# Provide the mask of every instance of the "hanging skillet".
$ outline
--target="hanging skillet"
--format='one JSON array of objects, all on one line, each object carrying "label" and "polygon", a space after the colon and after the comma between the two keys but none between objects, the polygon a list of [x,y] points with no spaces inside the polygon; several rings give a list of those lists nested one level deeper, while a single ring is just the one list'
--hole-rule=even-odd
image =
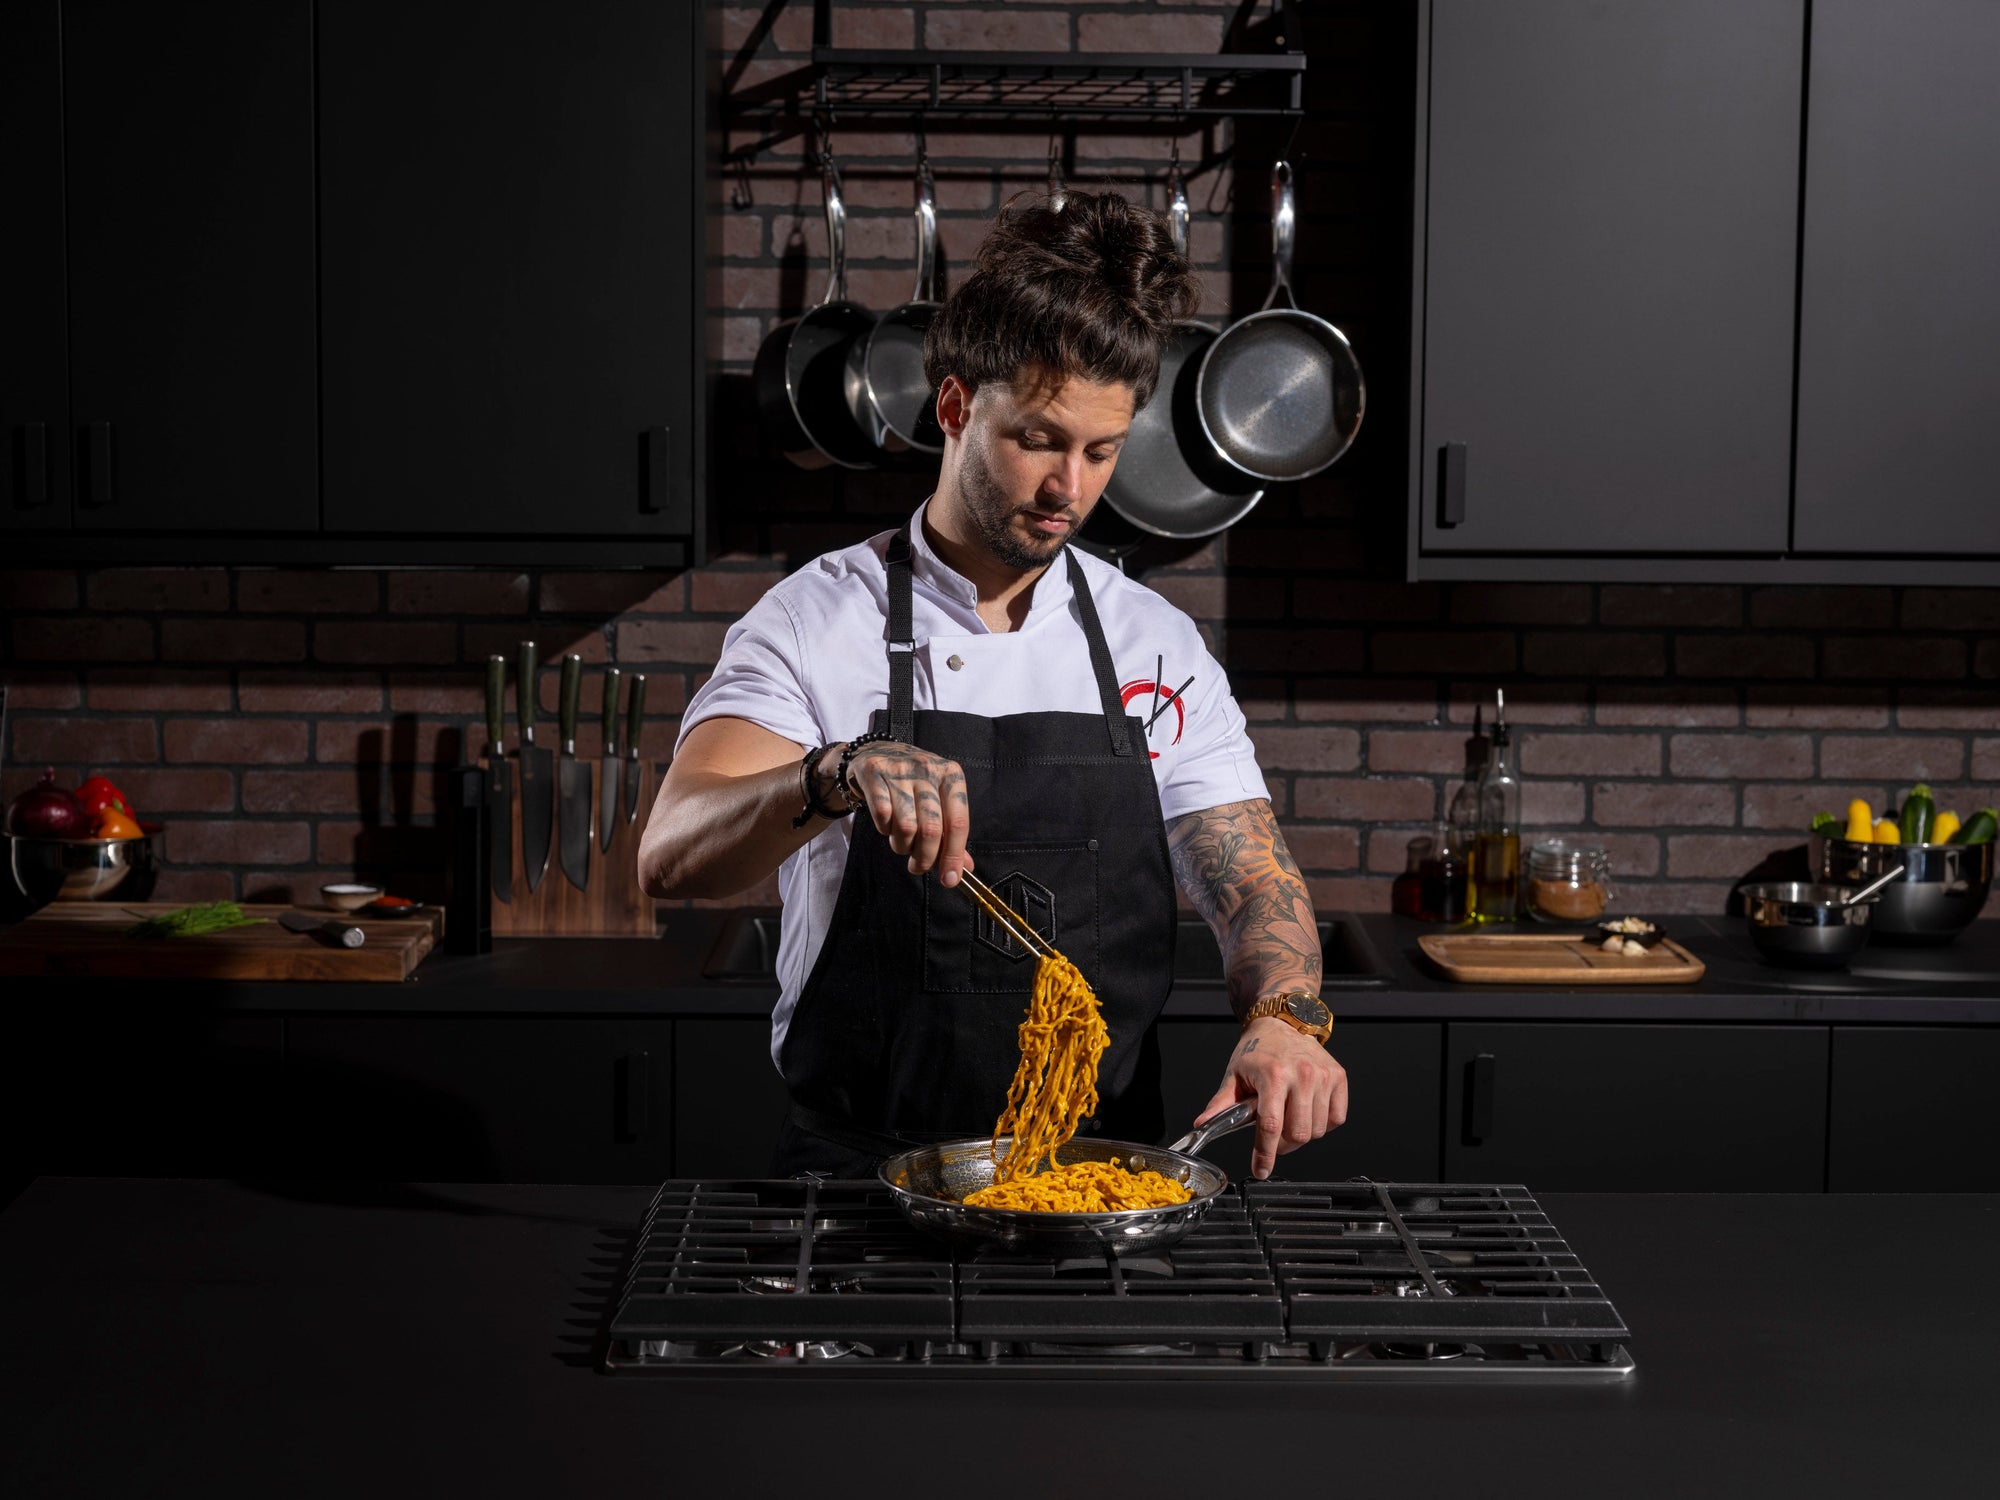
[{"label": "hanging skillet", "polygon": [[911,300],[884,314],[848,348],[844,376],[844,396],[853,419],[876,447],[893,454],[916,450],[937,455],[943,451],[943,434],[935,418],[935,396],[923,370],[925,334],[939,309],[935,286],[936,218],[933,180],[927,158],[919,157],[916,205],[917,257],[916,281]]},{"label": "hanging skillet", "polygon": [[756,398],[766,433],[788,460],[806,470],[836,465],[857,469],[873,467],[877,451],[848,408],[844,387],[848,350],[875,324],[874,314],[846,298],[844,233],[845,217],[837,169],[830,150],[824,153],[823,178],[830,264],[828,285],[820,305],[769,331],[759,349],[752,374]]},{"label": "hanging skillet", "polygon": [[[1273,169],[1274,284],[1262,310],[1243,318],[1217,336],[1201,359],[1196,384],[1196,409],[1201,429],[1215,454],[1252,477],[1276,481],[1300,480],[1330,466],[1350,446],[1362,419],[1366,395],[1361,370],[1345,336],[1331,322],[1297,308],[1290,281],[1293,254],[1294,218],[1291,169],[1280,160]],[[1286,306],[1273,306],[1282,291]]]},{"label": "hanging skillet", "polygon": [[[1152,400],[1136,414],[1103,496],[1117,514],[1145,532],[1175,540],[1211,536],[1236,523],[1262,499],[1263,488],[1215,456],[1202,430],[1196,406],[1196,385],[1204,353],[1218,336],[1214,329],[1195,320],[1175,322],[1162,355],[1159,377]],[[1187,256],[1189,207],[1176,150],[1170,170],[1170,218],[1176,250]]]}]

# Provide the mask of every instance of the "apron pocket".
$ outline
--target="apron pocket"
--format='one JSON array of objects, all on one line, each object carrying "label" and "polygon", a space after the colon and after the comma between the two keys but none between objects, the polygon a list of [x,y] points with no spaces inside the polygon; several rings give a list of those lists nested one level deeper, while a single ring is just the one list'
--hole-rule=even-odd
[{"label": "apron pocket", "polygon": [[[1039,935],[1078,966],[1087,979],[1097,973],[1100,950],[1098,840],[977,844],[969,846],[979,875],[1010,908],[1025,917]],[[924,880],[923,989],[930,993],[1030,994],[1037,965],[1034,954],[996,922],[966,893],[942,888],[931,875]]]}]

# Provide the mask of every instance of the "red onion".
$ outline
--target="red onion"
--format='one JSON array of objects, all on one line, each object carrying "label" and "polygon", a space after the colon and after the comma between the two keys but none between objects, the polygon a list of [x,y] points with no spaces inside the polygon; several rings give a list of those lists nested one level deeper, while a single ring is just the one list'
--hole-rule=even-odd
[{"label": "red onion", "polygon": [[41,782],[18,795],[9,806],[6,819],[6,832],[23,837],[62,839],[81,839],[90,837],[89,820],[81,804],[68,792],[57,785],[53,767],[46,770]]}]

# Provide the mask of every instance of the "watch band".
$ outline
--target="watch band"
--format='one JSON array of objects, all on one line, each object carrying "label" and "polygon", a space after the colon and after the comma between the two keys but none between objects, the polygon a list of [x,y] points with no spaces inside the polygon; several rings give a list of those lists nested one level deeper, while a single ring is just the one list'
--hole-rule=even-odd
[{"label": "watch band", "polygon": [[[1307,990],[1291,990],[1260,998],[1254,1002],[1243,1015],[1242,1024],[1246,1026],[1253,1020],[1268,1016],[1276,1017],[1285,1021],[1303,1034],[1323,1043],[1330,1038],[1333,1017],[1320,997]],[[1327,1019],[1319,1025],[1310,1024],[1293,1012],[1290,1003],[1295,998],[1310,1001],[1326,1013]]]}]

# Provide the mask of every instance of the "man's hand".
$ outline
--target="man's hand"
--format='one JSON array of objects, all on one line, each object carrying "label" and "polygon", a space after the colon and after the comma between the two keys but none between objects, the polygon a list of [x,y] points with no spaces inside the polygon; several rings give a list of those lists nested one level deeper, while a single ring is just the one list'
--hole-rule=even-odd
[{"label": "man's hand", "polygon": [[956,885],[960,871],[973,868],[973,860],[965,851],[969,817],[965,776],[957,763],[906,744],[889,742],[865,745],[850,759],[848,775],[876,826],[896,854],[907,855],[910,873],[920,875],[935,867],[942,885]]},{"label": "man's hand", "polygon": [[1254,1096],[1259,1106],[1251,1169],[1257,1179],[1268,1177],[1278,1156],[1293,1151],[1345,1122],[1348,1108],[1348,1086],[1346,1072],[1324,1047],[1280,1018],[1265,1016],[1251,1022],[1231,1055],[1224,1081],[1195,1122],[1199,1124],[1240,1101]]}]

